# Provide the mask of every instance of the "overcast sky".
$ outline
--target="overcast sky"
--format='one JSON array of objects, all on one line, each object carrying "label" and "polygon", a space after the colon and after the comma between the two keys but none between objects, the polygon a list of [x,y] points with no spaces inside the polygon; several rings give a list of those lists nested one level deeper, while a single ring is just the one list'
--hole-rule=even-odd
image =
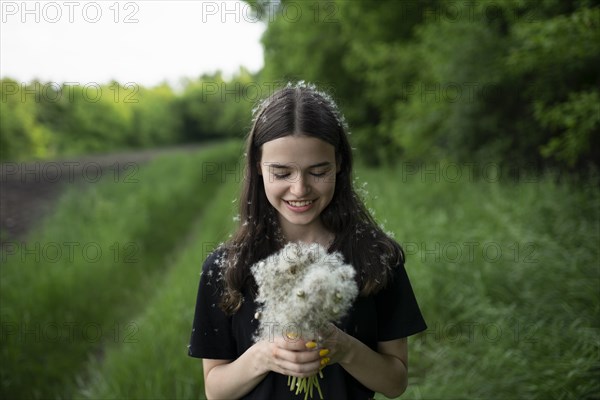
[{"label": "overcast sky", "polygon": [[234,73],[242,65],[254,72],[263,66],[263,54],[259,39],[266,27],[264,23],[255,20],[245,3],[237,1],[177,1],[155,0],[131,1],[30,1],[26,2],[1,0],[0,55],[0,75],[24,82],[30,81],[35,78],[50,82],[105,83],[113,79],[122,83],[131,82],[146,86],[155,85],[165,80],[175,85],[183,77],[195,78],[203,73],[219,69],[228,74]]}]

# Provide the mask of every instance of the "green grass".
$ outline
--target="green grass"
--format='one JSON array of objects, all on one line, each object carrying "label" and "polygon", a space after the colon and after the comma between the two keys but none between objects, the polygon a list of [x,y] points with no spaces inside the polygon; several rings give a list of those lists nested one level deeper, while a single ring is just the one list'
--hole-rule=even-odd
[{"label": "green grass", "polygon": [[92,399],[156,398],[198,399],[204,396],[203,390],[201,361],[187,356],[187,346],[190,336],[195,302],[202,263],[210,251],[216,247],[217,243],[224,240],[233,227],[232,211],[234,207],[231,200],[237,197],[238,186],[231,180],[220,189],[185,240],[187,244],[177,256],[162,284],[148,301],[145,310],[134,320],[139,328],[136,343],[115,345],[108,349],[102,362],[93,363],[91,367],[94,372],[93,382],[81,391],[81,397]]},{"label": "green grass", "polygon": [[427,332],[410,339],[410,387],[402,398],[429,399],[483,398],[578,399],[600,397],[600,385],[596,379],[600,373],[600,274],[599,253],[600,193],[596,184],[582,187],[554,183],[552,177],[521,183],[491,183],[464,179],[459,182],[440,181],[432,184],[433,176],[402,180],[402,170],[390,171],[363,171],[360,178],[368,183],[371,205],[382,219],[387,219],[386,226],[404,246],[408,254],[407,269],[429,326]]},{"label": "green grass", "polygon": [[[128,341],[137,336],[139,328],[131,316],[146,306],[149,297],[155,295],[181,246],[181,241],[226,176],[219,173],[224,169],[231,170],[239,155],[241,145],[237,142],[208,148],[197,153],[163,156],[141,167],[131,182],[115,181],[111,175],[81,193],[72,188],[61,199],[55,213],[45,220],[44,225],[23,244],[13,243],[3,246],[1,277],[1,296],[0,313],[2,322],[1,377],[1,398],[50,398],[69,397],[77,383],[85,382],[85,374],[81,374],[82,368],[90,359],[101,358],[109,345]],[[232,181],[240,176],[228,176]]]},{"label": "green grass", "polygon": [[[362,168],[359,181],[368,182],[368,202],[379,220],[403,244],[408,256],[407,270],[430,329],[410,339],[410,387],[402,398],[426,399],[489,398],[569,399],[600,398],[600,385],[595,381],[600,371],[600,266],[599,262],[600,222],[600,192],[597,184],[558,184],[550,177],[520,183],[473,181],[466,176],[455,182],[417,174],[406,177],[400,169],[372,170]],[[156,160],[152,187],[170,194],[149,192],[139,200],[127,200],[126,188],[110,185],[88,200],[85,194],[64,203],[54,221],[70,228],[46,227],[39,236],[44,240],[95,240],[104,244],[139,242],[139,261],[133,265],[108,262],[83,268],[74,265],[7,264],[2,267],[2,322],[7,314],[18,321],[100,321],[106,328],[102,343],[45,343],[29,348],[11,336],[6,342],[3,334],[3,393],[14,394],[2,398],[32,398],[51,382],[78,382],[77,399],[158,398],[196,399],[203,396],[201,362],[186,356],[200,267],[208,251],[225,238],[232,226],[232,200],[237,194],[237,181],[231,177],[189,189],[184,184],[196,185],[191,170],[207,153],[194,160],[176,159]],[[233,145],[226,151],[218,148],[210,157],[229,157],[240,148]],[[156,218],[168,232],[151,241]],[[21,391],[6,392],[6,378],[22,383]],[[175,208],[162,208],[180,192],[200,194],[196,196],[180,195]],[[184,212],[178,228],[168,228],[171,216]],[[166,169],[180,172],[174,184],[173,173],[161,173]],[[60,350],[50,350],[51,357],[43,359],[49,348],[56,345]],[[11,361],[14,370],[5,368],[4,360]],[[73,391],[53,391],[63,397]],[[31,372],[40,374],[31,385]],[[58,366],[55,376],[47,367]]]}]

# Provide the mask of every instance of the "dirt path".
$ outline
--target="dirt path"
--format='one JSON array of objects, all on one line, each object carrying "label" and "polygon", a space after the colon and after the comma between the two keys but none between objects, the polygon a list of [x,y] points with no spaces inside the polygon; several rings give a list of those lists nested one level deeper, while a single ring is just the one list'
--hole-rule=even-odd
[{"label": "dirt path", "polygon": [[199,144],[165,148],[92,155],[71,159],[65,159],[28,162],[10,162],[0,163],[0,245],[6,241],[25,240],[29,231],[36,226],[37,222],[52,210],[61,193],[70,186],[76,185],[83,190],[90,184],[98,181],[101,177],[112,176],[116,179],[127,179],[129,173],[159,155],[196,151],[200,148]]}]

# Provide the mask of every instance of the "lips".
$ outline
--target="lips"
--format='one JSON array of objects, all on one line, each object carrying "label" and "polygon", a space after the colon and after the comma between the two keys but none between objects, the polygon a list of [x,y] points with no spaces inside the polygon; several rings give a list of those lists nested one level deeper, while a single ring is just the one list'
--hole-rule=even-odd
[{"label": "lips", "polygon": [[313,203],[315,201],[313,200],[294,201],[283,200],[285,201],[285,202],[293,207],[304,207],[309,205]]}]

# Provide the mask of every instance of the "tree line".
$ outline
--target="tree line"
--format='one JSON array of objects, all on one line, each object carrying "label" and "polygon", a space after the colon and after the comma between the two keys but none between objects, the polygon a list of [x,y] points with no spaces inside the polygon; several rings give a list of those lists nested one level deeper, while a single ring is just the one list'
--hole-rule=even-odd
[{"label": "tree line", "polygon": [[[362,150],[363,157],[372,164],[393,163],[399,160],[450,160],[460,162],[495,162],[521,166],[531,165],[556,167],[572,170],[600,166],[600,62],[600,9],[596,2],[584,0],[513,0],[499,1],[405,0],[353,0],[297,2],[282,0],[283,10],[288,4],[290,11],[274,15],[262,40],[265,50],[265,64],[262,79],[302,79],[320,81],[334,88],[352,128],[356,147]],[[252,6],[260,10],[265,2],[251,1]]]},{"label": "tree line", "polygon": [[6,78],[2,80],[1,160],[107,150],[118,147],[139,147],[243,136],[250,126],[251,111],[258,101],[289,81],[307,80],[318,84],[338,100],[351,128],[353,145],[364,162],[375,165],[413,161],[494,162],[518,167],[537,166],[579,171],[600,166],[600,61],[600,8],[592,0],[511,0],[499,1],[405,0],[338,0],[301,2],[286,0],[277,3],[261,0],[247,0],[257,16],[268,26],[262,38],[265,66],[255,75],[243,69],[227,80],[219,72],[184,81],[181,91],[164,84],[150,88],[114,82],[103,85],[75,85],[34,82],[25,84]]},{"label": "tree line", "polygon": [[220,72],[203,75],[196,79],[188,79],[182,82],[183,89],[177,91],[165,83],[150,88],[134,83],[120,83],[115,81],[104,84],[93,83],[19,82],[6,77],[1,80],[0,95],[2,107],[2,117],[0,123],[0,160],[16,160],[82,154],[128,148],[141,148],[235,137],[239,137],[249,122],[254,98],[259,98],[253,86],[258,78],[243,68],[231,79],[226,81]]}]

